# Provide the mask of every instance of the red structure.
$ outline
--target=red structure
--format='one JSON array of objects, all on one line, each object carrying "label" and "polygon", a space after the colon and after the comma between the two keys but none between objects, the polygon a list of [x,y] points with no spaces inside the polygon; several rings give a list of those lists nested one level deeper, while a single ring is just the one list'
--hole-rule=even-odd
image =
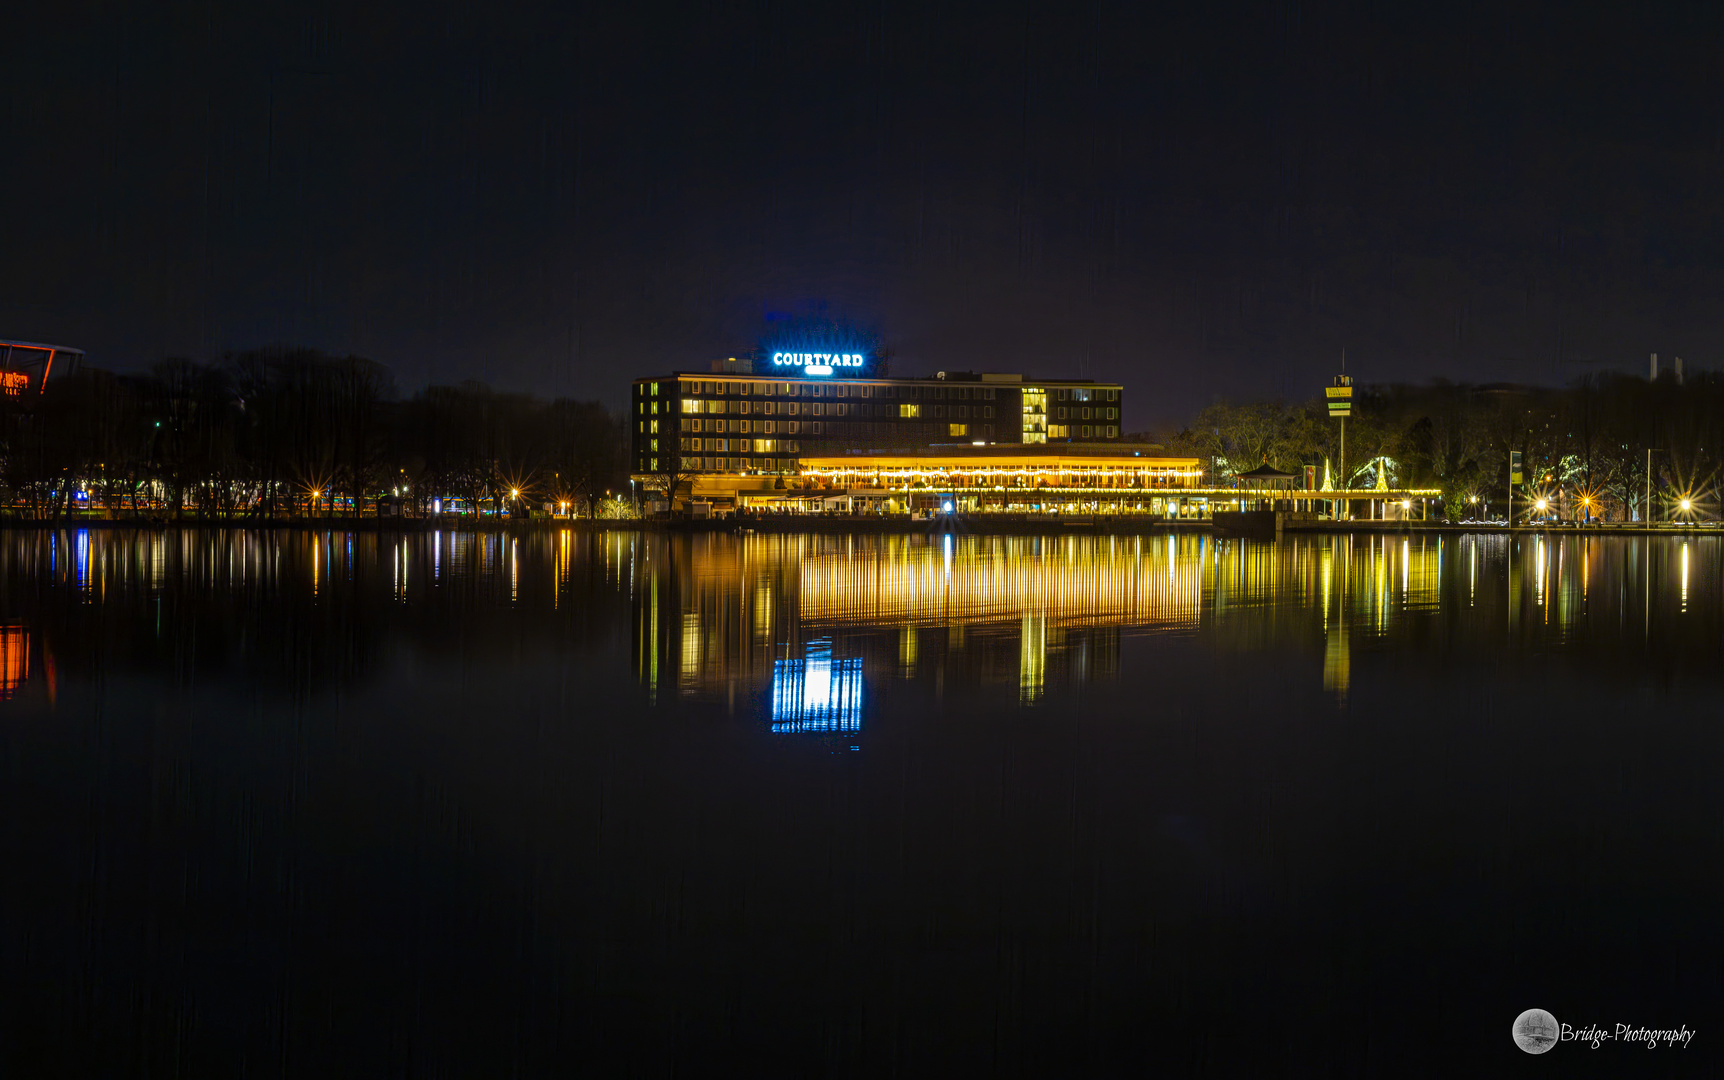
[{"label": "red structure", "polygon": [[55,374],[63,377],[80,367],[85,354],[82,350],[47,344],[20,341],[0,340],[0,393],[9,396],[19,396],[29,391],[42,392],[50,375]]}]

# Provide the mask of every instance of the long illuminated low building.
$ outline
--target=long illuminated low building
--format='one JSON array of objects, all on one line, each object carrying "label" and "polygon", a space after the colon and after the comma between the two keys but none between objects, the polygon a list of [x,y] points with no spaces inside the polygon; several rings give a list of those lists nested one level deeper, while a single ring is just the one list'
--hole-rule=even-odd
[{"label": "long illuminated low building", "polygon": [[922,512],[1069,514],[1124,513],[1187,520],[1207,519],[1218,511],[1265,509],[1333,513],[1337,502],[1381,504],[1364,516],[1423,516],[1419,503],[1441,493],[1427,489],[1331,491],[1204,486],[1200,459],[1161,455],[1152,447],[1109,446],[935,445],[916,451],[861,451],[800,458],[793,475],[699,474],[689,477],[678,506],[702,505],[719,514],[732,509],[896,514]]},{"label": "long illuminated low building", "polygon": [[949,491],[983,492],[1013,489],[1118,490],[1159,490],[1196,487],[1203,473],[1198,458],[1159,456],[1118,446],[1056,446],[936,445],[917,452],[863,452],[802,458],[800,473],[805,478],[838,485],[904,491],[933,486]]},{"label": "long illuminated low building", "polygon": [[845,509],[896,511],[932,510],[1033,512],[1098,510],[1107,507],[1178,517],[1184,492],[1197,488],[1203,474],[1197,458],[1160,456],[1149,449],[1132,449],[1119,445],[1009,446],[987,445],[936,445],[914,453],[869,451],[801,459],[800,481],[816,493],[842,493]]},{"label": "long illuminated low building", "polygon": [[918,450],[884,450],[801,456],[789,476],[708,473],[691,475],[684,499],[722,509],[734,507],[903,513],[929,509],[989,510],[1052,510],[1079,503],[1124,503],[1141,510],[1163,513],[1182,504],[1177,496],[1201,482],[1200,462],[1196,458],[1159,456],[1150,451],[1123,446],[1045,445],[971,445],[934,445]]},{"label": "long illuminated low building", "polygon": [[1115,445],[1065,445],[1061,447],[1003,447],[996,445],[938,445],[908,455],[901,452],[856,452],[825,457],[803,457],[800,477],[805,488],[827,502],[838,498],[849,511],[1072,512],[1127,511],[1170,516],[1196,516],[1196,503],[1187,510],[1184,495],[1202,484],[1203,464],[1194,457],[1168,457]]}]

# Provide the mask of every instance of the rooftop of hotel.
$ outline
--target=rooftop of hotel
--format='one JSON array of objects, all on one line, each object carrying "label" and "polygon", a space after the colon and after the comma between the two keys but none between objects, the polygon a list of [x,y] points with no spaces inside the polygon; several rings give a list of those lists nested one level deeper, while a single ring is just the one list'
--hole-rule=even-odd
[{"label": "rooftop of hotel", "polygon": [[663,374],[636,377],[636,383],[675,378],[706,379],[714,376],[758,380],[764,377],[769,381],[807,381],[824,382],[847,381],[878,382],[974,383],[1034,387],[1039,384],[1070,385],[1090,385],[1106,387],[1121,387],[1119,382],[1062,376],[1032,377],[1019,373],[960,371],[945,371],[919,375],[895,375],[878,372],[847,374],[840,370],[825,376],[811,376],[783,371],[763,370],[757,364],[751,369],[739,365],[735,367],[720,367],[704,370],[677,368]]}]

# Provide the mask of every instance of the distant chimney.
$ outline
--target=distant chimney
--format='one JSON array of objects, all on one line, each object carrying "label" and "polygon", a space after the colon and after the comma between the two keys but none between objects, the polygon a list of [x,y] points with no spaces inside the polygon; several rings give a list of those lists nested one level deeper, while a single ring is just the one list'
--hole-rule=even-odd
[{"label": "distant chimney", "polygon": [[1658,355],[1652,352],[1650,360],[1650,371],[1649,380],[1656,383],[1658,376]]},{"label": "distant chimney", "polygon": [[1683,382],[1683,369],[1682,360],[1679,356],[1674,358],[1673,370],[1676,383],[1680,386]]}]

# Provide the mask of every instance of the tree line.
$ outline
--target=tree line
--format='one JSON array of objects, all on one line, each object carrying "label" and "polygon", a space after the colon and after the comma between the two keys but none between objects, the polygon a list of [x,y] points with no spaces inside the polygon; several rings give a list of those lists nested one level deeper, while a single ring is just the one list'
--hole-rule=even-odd
[{"label": "tree line", "polygon": [[605,492],[627,488],[626,436],[622,421],[596,402],[497,391],[477,382],[431,387],[402,399],[388,368],[366,358],[300,350],[242,352],[217,363],[165,359],[141,374],[117,373],[90,367],[48,382],[43,392],[0,396],[0,498],[14,515],[42,518],[64,517],[83,506],[106,508],[111,515],[234,518],[392,512],[419,516],[455,499],[466,513],[553,504],[581,514],[602,511]]},{"label": "tree line", "polygon": [[1454,384],[1356,386],[1342,462],[1339,423],[1329,418],[1323,397],[1301,402],[1267,401],[1239,404],[1217,401],[1182,427],[1148,436],[1169,452],[1201,458],[1208,483],[1225,485],[1238,474],[1266,463],[1291,472],[1312,464],[1338,488],[1375,488],[1380,471],[1390,488],[1440,488],[1450,518],[1481,516],[1485,506],[1499,518],[1507,508],[1511,451],[1523,454],[1523,483],[1513,493],[1518,507],[1543,497],[1562,516],[1645,521],[1649,480],[1655,520],[1667,517],[1686,500],[1691,511],[1717,514],[1724,445],[1724,375],[1697,372],[1682,383],[1668,374],[1656,381],[1616,374],[1589,374],[1562,388]]}]

